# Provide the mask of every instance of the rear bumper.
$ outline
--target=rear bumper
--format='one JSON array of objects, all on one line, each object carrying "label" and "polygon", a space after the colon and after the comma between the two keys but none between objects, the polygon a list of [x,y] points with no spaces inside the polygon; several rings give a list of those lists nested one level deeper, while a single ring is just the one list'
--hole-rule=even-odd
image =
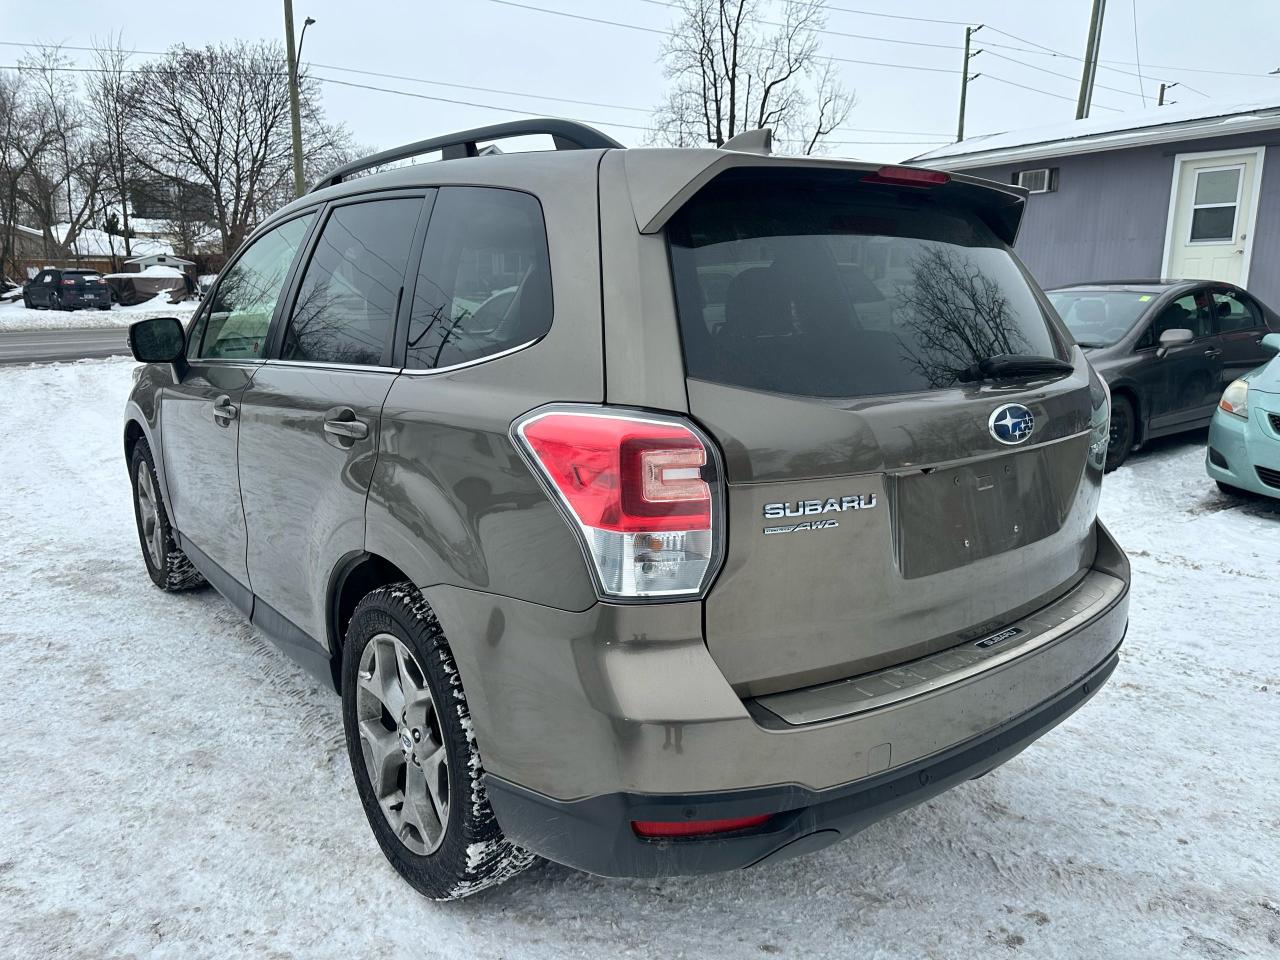
[{"label": "rear bumper", "polygon": [[[495,813],[512,840],[551,859],[603,875],[664,875],[721,870],[817,848],[1002,763],[1077,708],[1111,673],[1127,627],[1129,568],[1123,552],[1099,523],[1094,571],[1118,586],[1095,603],[1058,615],[1053,603],[1035,616],[1062,625],[1053,638],[1013,658],[901,699],[864,704],[842,716],[808,714],[812,722],[787,722],[784,711],[739,698],[717,667],[702,638],[701,604],[687,603],[624,606],[600,603],[577,613],[452,587],[423,588],[450,641],[467,694]],[[755,831],[712,839],[652,841],[634,836],[631,820],[705,820],[754,816],[777,814]]]},{"label": "rear bumper", "polygon": [[[951,749],[885,773],[821,791],[790,785],[759,789],[683,795],[612,794],[574,801],[558,801],[488,774],[485,779],[489,799],[504,830],[511,839],[549,859],[587,872],[607,876],[646,877],[701,874],[742,868],[813,852],[1006,762],[1085,703],[1108,680],[1119,660],[1116,650],[1088,674],[1034,710]],[[650,840],[637,837],[630,824],[635,820],[706,820],[773,814],[761,828],[707,839]]]}]

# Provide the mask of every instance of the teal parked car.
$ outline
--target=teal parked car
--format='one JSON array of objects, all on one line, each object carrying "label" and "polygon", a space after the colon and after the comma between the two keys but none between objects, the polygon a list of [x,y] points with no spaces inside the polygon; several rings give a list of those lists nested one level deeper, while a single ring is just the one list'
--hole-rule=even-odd
[{"label": "teal parked car", "polygon": [[[1207,472],[1224,492],[1234,494],[1248,492],[1280,498],[1280,355],[1230,384],[1224,392],[1212,419],[1209,436],[1206,463]],[[1263,338],[1262,345],[1280,354],[1280,334],[1272,333]]]}]

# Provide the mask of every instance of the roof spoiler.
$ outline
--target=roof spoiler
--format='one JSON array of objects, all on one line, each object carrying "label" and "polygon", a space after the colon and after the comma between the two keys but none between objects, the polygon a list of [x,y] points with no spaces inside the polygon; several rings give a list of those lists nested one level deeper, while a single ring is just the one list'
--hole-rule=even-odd
[{"label": "roof spoiler", "polygon": [[[925,189],[924,181],[940,174],[936,171],[819,157],[778,157],[737,150],[686,150],[631,148],[622,154],[637,227],[644,234],[655,233],[707,183],[730,170],[748,168],[764,171],[837,171],[846,173],[854,180],[873,184],[905,181],[918,174],[919,187],[904,185],[904,190]],[[1022,187],[950,172],[945,181],[929,186],[929,190],[975,212],[1003,242],[1012,245],[1017,235],[1028,192]]]},{"label": "roof spoiler", "polygon": [[479,156],[477,142],[533,135],[550,135],[557,149],[619,149],[623,145],[592,127],[573,121],[547,118],[514,121],[457,132],[392,148],[360,158],[337,167],[326,174],[313,186],[311,192],[340,183],[354,174],[374,167],[437,151],[441,152],[444,160]]}]

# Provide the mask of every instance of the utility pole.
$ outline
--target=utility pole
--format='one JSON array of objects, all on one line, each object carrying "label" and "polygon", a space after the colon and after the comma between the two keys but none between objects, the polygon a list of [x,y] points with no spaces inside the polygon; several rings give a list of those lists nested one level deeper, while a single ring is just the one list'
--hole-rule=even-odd
[{"label": "utility pole", "polygon": [[302,156],[300,111],[297,62],[294,41],[294,34],[292,0],[284,0],[284,9],[292,140],[293,165],[295,196],[300,198],[305,191]]},{"label": "utility pole", "polygon": [[[1178,82],[1170,83],[1161,82],[1159,86],[1158,102],[1158,106],[1166,105],[1165,95],[1167,90],[1169,90],[1178,85]],[[1176,101],[1168,101],[1171,106]]]},{"label": "utility pole", "polygon": [[1105,0],[1093,0],[1090,23],[1076,114],[1076,120],[1087,118],[1090,110],[1100,48],[1100,41],[1105,13]]},{"label": "utility pole", "polygon": [[970,52],[972,35],[984,26],[980,24],[976,27],[965,27],[964,58],[962,64],[962,75],[957,133],[957,142],[964,140],[964,129],[967,93],[968,83],[978,78],[980,74],[969,75],[969,62],[983,51],[979,50]]}]

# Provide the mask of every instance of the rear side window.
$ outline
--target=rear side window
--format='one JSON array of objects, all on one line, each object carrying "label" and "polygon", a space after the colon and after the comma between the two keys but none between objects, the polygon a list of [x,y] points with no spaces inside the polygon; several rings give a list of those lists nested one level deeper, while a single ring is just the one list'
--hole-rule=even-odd
[{"label": "rear side window", "polygon": [[201,358],[258,359],[264,356],[271,318],[291,265],[314,217],[312,212],[289,221],[259,237],[223,274],[216,288],[210,308],[202,317],[197,335],[201,338]]},{"label": "rear side window", "polygon": [[1261,313],[1252,302],[1230,291],[1222,290],[1211,293],[1217,320],[1217,332],[1228,333],[1241,330],[1247,330],[1263,326]]},{"label": "rear side window", "polygon": [[835,179],[775,177],[723,177],[699,193],[672,221],[668,234],[687,373],[691,377],[759,390],[809,396],[865,396],[953,387],[965,369],[983,358],[1002,354],[1063,356],[1031,286],[1009,250],[974,213],[945,207],[922,190],[871,188]]},{"label": "rear side window", "polygon": [[432,215],[412,305],[406,360],[408,368],[433,369],[482,359],[542,337],[549,330],[552,316],[551,278],[545,228],[540,203],[530,194],[495,188],[447,187],[439,191]]},{"label": "rear side window", "polygon": [[418,198],[393,198],[355,203],[337,207],[326,220],[302,279],[285,336],[282,358],[287,360],[373,366],[382,364],[392,333],[412,240],[423,201]]}]

